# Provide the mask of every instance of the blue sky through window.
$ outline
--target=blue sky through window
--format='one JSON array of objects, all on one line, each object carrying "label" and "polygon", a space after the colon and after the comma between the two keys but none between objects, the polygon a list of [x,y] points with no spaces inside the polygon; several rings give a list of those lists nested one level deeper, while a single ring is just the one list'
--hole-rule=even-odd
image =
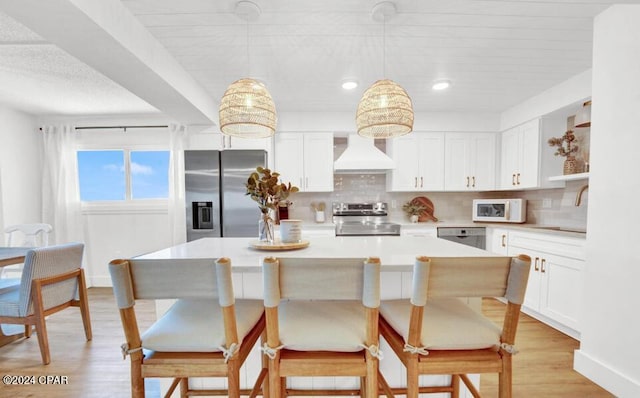
[{"label": "blue sky through window", "polygon": [[[87,150],[89,151],[77,151],[80,197],[81,201],[121,201],[126,199],[125,151],[121,150]],[[152,199],[168,197],[168,175],[169,151],[130,151],[130,170],[131,192],[132,199]]]},{"label": "blue sky through window", "polygon": [[131,151],[131,173],[132,195],[132,199],[145,199],[168,198],[168,180],[169,152],[165,151]]},{"label": "blue sky through window", "polygon": [[106,150],[102,151],[78,151],[78,165],[80,196],[81,201],[114,200],[124,200],[126,190],[125,183],[124,160],[124,152],[120,150]]}]

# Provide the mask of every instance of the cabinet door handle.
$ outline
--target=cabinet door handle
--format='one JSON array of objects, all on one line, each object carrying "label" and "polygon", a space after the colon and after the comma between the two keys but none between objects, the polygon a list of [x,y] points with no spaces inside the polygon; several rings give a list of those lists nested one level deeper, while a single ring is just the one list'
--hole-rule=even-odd
[{"label": "cabinet door handle", "polygon": [[474,187],[475,189],[476,181],[475,183],[476,180],[474,175],[472,178],[472,187]]},{"label": "cabinet door handle", "polygon": [[308,181],[308,177],[305,177],[305,188],[308,188],[308,184],[309,186]]},{"label": "cabinet door handle", "polygon": [[420,180],[420,186],[422,189],[423,185],[423,178],[421,175]]},{"label": "cabinet door handle", "polygon": [[541,261],[541,272],[544,273],[546,272],[545,263],[546,263],[546,259],[543,258]]},{"label": "cabinet door handle", "polygon": [[300,187],[304,188],[303,182],[303,178],[301,176],[300,178]]},{"label": "cabinet door handle", "polygon": [[501,237],[501,245],[502,247],[506,247],[506,243],[505,238],[506,240],[506,236],[504,233]]},{"label": "cabinet door handle", "polygon": [[517,181],[517,185],[520,185],[520,173],[517,173],[517,177],[515,178],[517,178],[516,183]]},{"label": "cabinet door handle", "polygon": [[467,184],[466,182],[466,187],[469,187],[470,185],[470,179],[468,175],[466,178]]},{"label": "cabinet door handle", "polygon": [[516,185],[515,178],[515,174],[512,174],[512,185],[514,186]]},{"label": "cabinet door handle", "polygon": [[539,263],[539,259],[540,261],[539,257],[535,257],[534,268],[535,271],[539,271],[540,270]]},{"label": "cabinet door handle", "polygon": [[416,177],[414,177],[414,188],[417,188],[418,186],[418,178]]}]

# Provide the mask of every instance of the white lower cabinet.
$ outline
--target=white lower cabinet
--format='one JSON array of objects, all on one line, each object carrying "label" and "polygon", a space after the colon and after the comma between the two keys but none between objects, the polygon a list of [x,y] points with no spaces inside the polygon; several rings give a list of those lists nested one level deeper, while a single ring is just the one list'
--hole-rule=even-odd
[{"label": "white lower cabinet", "polygon": [[503,255],[508,255],[508,242],[509,230],[504,228],[487,228],[487,238],[486,247],[492,252],[497,253]]},{"label": "white lower cabinet", "polygon": [[531,257],[532,263],[523,308],[524,312],[575,338],[580,338],[580,317],[582,309],[581,302],[583,289],[584,249],[585,239],[555,236],[549,234],[521,232],[511,230],[508,235],[508,255],[513,256],[525,254]]}]

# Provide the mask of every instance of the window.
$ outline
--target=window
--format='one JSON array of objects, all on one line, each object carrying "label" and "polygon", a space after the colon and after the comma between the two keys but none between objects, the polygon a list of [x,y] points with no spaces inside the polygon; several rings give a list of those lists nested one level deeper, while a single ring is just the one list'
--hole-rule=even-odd
[{"label": "window", "polygon": [[102,150],[79,150],[77,154],[80,197],[81,201],[116,201],[150,199],[168,199],[168,181],[169,151]]}]

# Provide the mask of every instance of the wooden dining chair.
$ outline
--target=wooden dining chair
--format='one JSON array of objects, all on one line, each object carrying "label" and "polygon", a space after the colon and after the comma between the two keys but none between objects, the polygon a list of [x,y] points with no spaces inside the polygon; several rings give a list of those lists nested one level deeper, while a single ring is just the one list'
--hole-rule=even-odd
[{"label": "wooden dining chair", "polygon": [[[461,379],[475,398],[481,396],[467,375],[478,373],[499,373],[499,398],[511,398],[512,356],[516,351],[514,345],[521,305],[523,301],[529,273],[530,259],[527,255],[516,257],[494,257],[438,258],[418,257],[414,265],[412,294],[410,300],[391,300],[382,302],[380,308],[380,333],[407,369],[407,387],[392,390],[398,394],[406,394],[408,398],[417,398],[419,393],[434,393],[449,392],[453,398],[458,398],[460,389],[459,383]],[[507,302],[503,323],[500,327],[470,307],[461,298],[469,297],[504,297]],[[430,386],[418,387],[418,376],[427,374],[451,375],[451,385],[442,387]],[[392,391],[386,381],[382,378],[383,391]]]},{"label": "wooden dining chair", "polygon": [[[313,259],[305,258],[270,258],[263,259],[264,300],[267,329],[267,343],[263,345],[263,351],[268,358],[270,396],[274,398],[289,395],[352,395],[357,392],[369,398],[378,396],[378,360],[381,354],[378,349],[378,308],[380,301],[380,262],[378,258]],[[359,378],[360,390],[304,390],[286,389],[286,378],[295,376],[354,376]]]},{"label": "wooden dining chair", "polygon": [[[154,260],[148,259],[115,260],[108,264],[126,340],[122,347],[123,357],[130,356],[131,364],[131,389],[133,398],[145,398],[144,378],[174,378],[165,397],[169,397],[180,384],[181,397],[196,395],[227,395],[234,398],[244,395],[256,396],[266,376],[266,362],[252,390],[240,390],[240,369],[263,332],[265,326],[263,306],[261,300],[235,299],[231,275],[231,261],[227,258],[215,259]],[[135,302],[140,299],[176,299],[174,303],[165,314],[142,334],[138,328],[135,310]],[[224,377],[227,381],[227,390],[197,390],[188,384],[191,377]]]},{"label": "wooden dining chair", "polygon": [[92,334],[84,271],[81,267],[83,254],[84,244],[80,243],[71,243],[34,249],[27,251],[19,289],[0,294],[0,324],[20,324],[25,325],[25,336],[30,337],[33,324],[35,326],[43,364],[50,364],[50,354],[45,317],[60,311],[71,306],[79,307],[83,322],[85,335],[88,342],[92,338]]}]

